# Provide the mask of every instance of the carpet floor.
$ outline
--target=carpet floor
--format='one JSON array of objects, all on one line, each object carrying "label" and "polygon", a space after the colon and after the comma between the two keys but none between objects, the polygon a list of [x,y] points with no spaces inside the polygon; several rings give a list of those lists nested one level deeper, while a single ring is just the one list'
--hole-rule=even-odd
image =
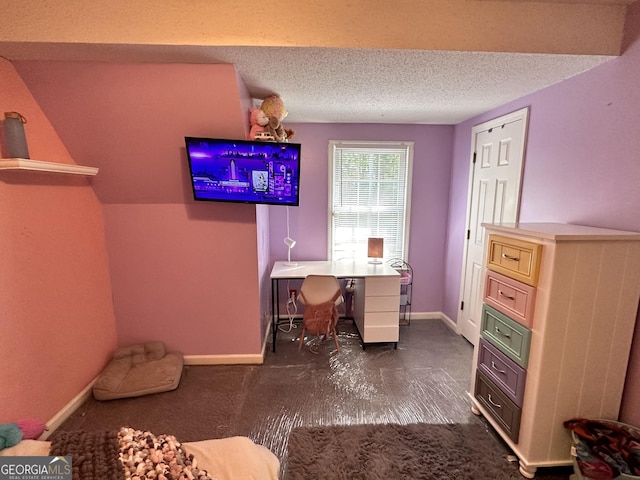
[{"label": "carpet floor", "polygon": [[[383,424],[479,425],[488,429],[486,420],[473,414],[468,392],[471,382],[472,346],[439,320],[419,320],[401,328],[398,349],[389,344],[374,344],[363,350],[357,331],[350,320],[341,320],[338,325],[341,353],[336,352],[334,342],[326,342],[315,350],[308,344],[298,352],[299,327],[278,334],[276,353],[268,343],[263,365],[237,365],[185,366],[179,387],[174,391],[134,398],[106,401],[88,400],[63,423],[61,430],[86,430],[115,429],[126,426],[159,434],[172,434],[184,442],[243,435],[268,448],[280,458],[283,476],[287,470],[287,450],[290,434],[294,428],[340,425]],[[565,480],[569,478],[570,469],[539,469],[538,480]],[[501,457],[508,449],[498,441]]]},{"label": "carpet floor", "polygon": [[323,427],[300,427],[293,430],[289,438],[288,449],[288,467],[284,480],[304,480],[308,479],[341,480],[365,479],[372,480],[404,479],[427,480],[472,480],[483,479],[502,480],[521,479],[517,463],[510,462],[495,437],[481,424],[456,424],[450,425],[412,424],[404,425],[388,424],[384,425],[354,425]]}]

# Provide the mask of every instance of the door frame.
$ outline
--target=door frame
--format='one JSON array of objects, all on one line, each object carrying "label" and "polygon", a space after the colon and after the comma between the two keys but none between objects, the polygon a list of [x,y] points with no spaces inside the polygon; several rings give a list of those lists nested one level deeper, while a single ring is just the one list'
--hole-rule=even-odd
[{"label": "door frame", "polygon": [[474,126],[471,131],[471,140],[469,160],[470,166],[467,193],[467,205],[465,219],[465,229],[463,233],[465,235],[462,260],[462,269],[460,277],[459,297],[457,306],[456,329],[457,333],[462,335],[461,325],[462,317],[462,311],[461,307],[464,300],[468,250],[468,243],[467,232],[470,228],[473,197],[473,189],[476,165],[474,162],[474,156],[476,152],[476,141],[478,133],[494,128],[499,127],[507,123],[523,120],[522,125],[523,144],[522,149],[522,159],[520,167],[520,174],[518,178],[518,194],[516,210],[516,222],[519,221],[521,199],[522,193],[522,183],[524,175],[524,167],[526,155],[528,139],[528,128],[530,107],[529,106],[490,120]]}]

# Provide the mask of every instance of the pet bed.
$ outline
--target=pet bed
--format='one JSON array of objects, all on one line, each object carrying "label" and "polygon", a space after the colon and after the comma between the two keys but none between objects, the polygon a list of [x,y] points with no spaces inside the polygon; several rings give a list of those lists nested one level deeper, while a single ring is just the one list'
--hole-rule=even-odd
[{"label": "pet bed", "polygon": [[72,456],[73,480],[89,480],[147,478],[172,478],[176,480],[230,480],[234,479],[277,480],[280,466],[278,458],[266,447],[256,444],[247,437],[235,437],[180,443],[173,435],[159,435],[123,426],[120,430],[109,430],[94,432],[81,431],[59,432],[52,434],[50,441],[24,440],[14,446],[0,451],[0,456]]},{"label": "pet bed", "polygon": [[98,378],[93,387],[93,395],[98,400],[107,400],[132,397],[174,390],[179,384],[183,368],[183,357],[181,353],[167,353],[163,342],[151,342],[118,349],[110,362]]}]

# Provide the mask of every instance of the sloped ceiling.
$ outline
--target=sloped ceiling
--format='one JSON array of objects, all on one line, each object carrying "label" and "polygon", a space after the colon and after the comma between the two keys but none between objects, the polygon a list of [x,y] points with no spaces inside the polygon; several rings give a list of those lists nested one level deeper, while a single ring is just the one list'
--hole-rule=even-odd
[{"label": "sloped ceiling", "polygon": [[[120,64],[92,62],[15,61],[15,67],[74,159],[77,163],[100,168],[99,174],[91,179],[92,186],[103,204],[179,204],[193,202],[187,175],[184,136],[243,138],[246,134],[247,110],[242,108],[243,97],[248,96],[242,90],[233,65],[146,64]],[[36,160],[61,161],[50,156]],[[30,122],[25,125],[28,142]]]},{"label": "sloped ceiling", "polygon": [[290,113],[287,122],[336,122],[454,124],[594,67],[620,54],[626,8],[633,0],[537,1],[513,0],[403,0],[398,2],[333,0],[279,3],[277,8],[265,2],[192,2],[188,3],[113,0],[106,6],[78,0],[63,2],[35,0],[22,1],[0,0],[4,24],[0,36],[0,54],[11,61],[32,60],[90,61],[129,63],[234,63],[250,94],[258,100],[273,92],[282,96]]}]

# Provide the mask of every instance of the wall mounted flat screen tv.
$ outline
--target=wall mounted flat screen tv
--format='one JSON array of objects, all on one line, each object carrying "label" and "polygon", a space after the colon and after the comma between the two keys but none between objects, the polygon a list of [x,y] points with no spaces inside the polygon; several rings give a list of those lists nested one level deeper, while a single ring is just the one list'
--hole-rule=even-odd
[{"label": "wall mounted flat screen tv", "polygon": [[300,159],[301,144],[210,138],[185,137],[186,148],[194,199],[202,201],[214,201],[295,206],[299,205]]}]

